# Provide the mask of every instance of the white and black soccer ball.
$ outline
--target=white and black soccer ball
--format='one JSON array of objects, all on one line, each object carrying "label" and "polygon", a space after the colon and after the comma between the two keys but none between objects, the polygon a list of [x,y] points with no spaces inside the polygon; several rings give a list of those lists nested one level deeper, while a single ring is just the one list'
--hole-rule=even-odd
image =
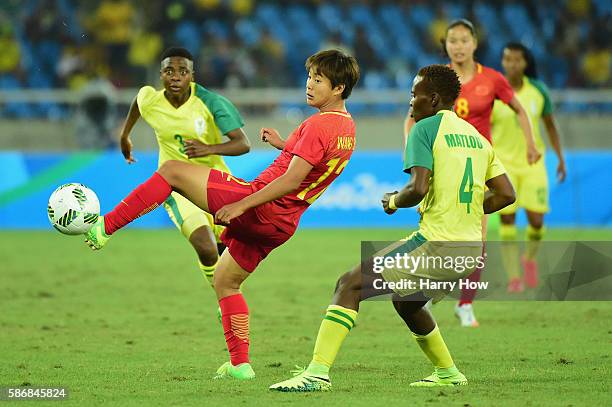
[{"label": "white and black soccer ball", "polygon": [[99,216],[100,210],[99,200],[94,192],[83,184],[77,183],[70,183],[59,186],[51,195],[48,202],[48,217],[53,227],[63,234],[72,235],[77,235],[86,233],[97,220]]}]

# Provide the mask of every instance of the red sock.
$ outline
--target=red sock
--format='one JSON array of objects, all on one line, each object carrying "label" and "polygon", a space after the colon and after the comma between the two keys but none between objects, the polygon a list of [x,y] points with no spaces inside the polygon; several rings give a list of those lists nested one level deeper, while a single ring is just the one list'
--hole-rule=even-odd
[{"label": "red sock", "polygon": [[249,310],[242,294],[238,293],[221,299],[219,303],[222,315],[222,323],[232,365],[236,366],[240,364],[249,362]]},{"label": "red sock", "polygon": [[111,235],[116,231],[141,216],[153,210],[165,201],[172,191],[171,187],[168,183],[159,173],[155,172],[149,179],[135,189],[125,198],[111,211],[104,216],[105,231],[107,235]]},{"label": "red sock", "polygon": [[[459,306],[466,304],[471,304],[473,301],[477,293],[477,289],[472,289],[464,288],[460,297]],[[476,282],[480,281],[481,276],[481,272],[484,270],[484,266],[477,268],[470,276],[469,274],[468,280],[472,282]],[[484,245],[483,243],[483,247],[482,256],[486,261],[486,254]]]}]

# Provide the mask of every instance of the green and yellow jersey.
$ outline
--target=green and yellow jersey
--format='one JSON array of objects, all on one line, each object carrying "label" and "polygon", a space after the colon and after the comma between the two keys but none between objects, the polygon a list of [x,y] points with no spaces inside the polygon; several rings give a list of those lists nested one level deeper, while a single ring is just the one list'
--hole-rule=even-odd
[{"label": "green and yellow jersey", "polygon": [[404,171],[409,172],[411,168],[417,166],[432,170],[429,182],[429,190],[420,205],[421,218],[418,232],[429,241],[458,241],[481,242],[482,238],[481,226],[483,214],[483,205],[486,181],[505,173],[505,169],[497,157],[488,141],[470,124],[451,111],[443,110],[433,116],[421,120],[413,126],[408,137],[404,160]]},{"label": "green and yellow jersey", "polygon": [[243,127],[244,123],[239,113],[235,107],[228,99],[205,88],[195,83],[191,83],[191,95],[184,104],[177,108],[171,105],[164,95],[164,90],[157,90],[150,86],[141,87],[137,96],[137,102],[141,116],[154,129],[159,146],[159,165],[168,160],[177,160],[201,164],[227,172],[229,171],[222,157],[217,155],[188,159],[184,151],[184,141],[191,139],[198,140],[207,144],[221,144],[223,135],[233,130]]},{"label": "green and yellow jersey", "polygon": [[[510,171],[519,171],[528,167],[526,143],[516,114],[511,108],[496,100],[491,117],[492,125],[492,138],[495,151],[499,158]],[[545,146],[540,133],[540,117],[553,113],[552,104],[548,90],[542,82],[524,77],[522,88],[514,93],[525,109],[530,118],[537,149],[544,155],[545,151]],[[544,156],[538,163],[544,166]]]}]

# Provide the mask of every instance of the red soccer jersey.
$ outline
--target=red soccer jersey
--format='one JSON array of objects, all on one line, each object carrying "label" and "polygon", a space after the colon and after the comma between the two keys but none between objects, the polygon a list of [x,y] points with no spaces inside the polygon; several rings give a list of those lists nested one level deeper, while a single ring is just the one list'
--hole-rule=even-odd
[{"label": "red soccer jersey", "polygon": [[477,72],[473,78],[468,82],[462,85],[460,94],[455,103],[455,111],[457,115],[472,124],[487,140],[491,141],[491,115],[495,99],[499,99],[508,104],[514,95],[514,92],[511,86],[504,76],[496,70],[477,64]]},{"label": "red soccer jersey", "polygon": [[280,198],[256,208],[257,215],[263,221],[273,223],[283,230],[292,233],[296,229],[302,214],[325,190],[338,176],[346,166],[355,147],[355,125],[350,114],[336,111],[316,113],[307,119],[290,135],[282,152],[269,167],[262,172],[251,184],[257,191],[285,173],[294,155],[298,156],[312,164],[313,168],[302,182],[297,190]]}]

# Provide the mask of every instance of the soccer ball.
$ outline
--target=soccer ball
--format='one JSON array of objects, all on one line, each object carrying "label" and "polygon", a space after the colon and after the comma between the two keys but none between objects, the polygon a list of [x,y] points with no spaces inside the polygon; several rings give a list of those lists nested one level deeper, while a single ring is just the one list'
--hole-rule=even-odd
[{"label": "soccer ball", "polygon": [[77,235],[86,233],[97,220],[99,216],[100,210],[99,200],[94,192],[83,184],[77,183],[70,183],[59,186],[51,195],[48,202],[48,217],[53,227],[63,234],[72,235]]}]

